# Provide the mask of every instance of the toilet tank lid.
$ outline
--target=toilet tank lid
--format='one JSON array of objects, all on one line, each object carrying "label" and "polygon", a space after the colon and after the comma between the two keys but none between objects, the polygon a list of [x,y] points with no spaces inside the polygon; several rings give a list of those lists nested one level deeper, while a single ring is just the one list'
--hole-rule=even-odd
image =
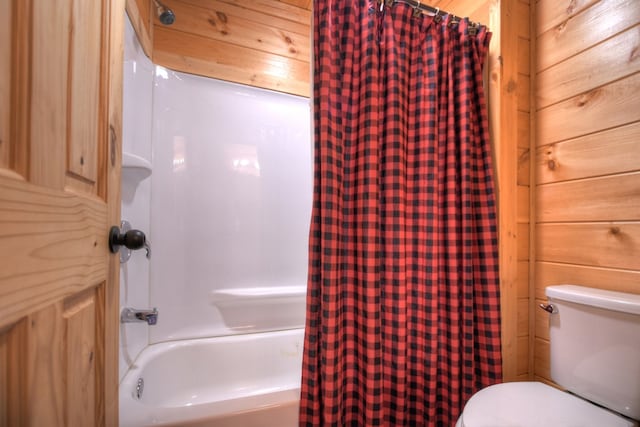
[{"label": "toilet tank lid", "polygon": [[546,295],[551,299],[566,301],[616,311],[633,314],[640,315],[640,295],[612,291],[567,284],[568,285],[556,285],[546,287]]}]

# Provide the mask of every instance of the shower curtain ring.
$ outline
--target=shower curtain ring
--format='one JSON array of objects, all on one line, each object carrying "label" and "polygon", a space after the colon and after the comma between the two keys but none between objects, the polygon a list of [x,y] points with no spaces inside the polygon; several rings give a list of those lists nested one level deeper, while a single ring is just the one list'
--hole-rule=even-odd
[{"label": "shower curtain ring", "polygon": [[433,18],[434,22],[439,23],[441,21],[442,17],[440,15],[440,8],[438,7],[436,7],[436,11]]},{"label": "shower curtain ring", "polygon": [[414,7],[413,17],[418,17],[421,13],[420,7],[421,5],[421,0],[417,0],[417,4]]},{"label": "shower curtain ring", "polygon": [[468,29],[468,33],[470,36],[474,36],[477,35],[479,25],[475,22],[471,22],[469,27]]}]

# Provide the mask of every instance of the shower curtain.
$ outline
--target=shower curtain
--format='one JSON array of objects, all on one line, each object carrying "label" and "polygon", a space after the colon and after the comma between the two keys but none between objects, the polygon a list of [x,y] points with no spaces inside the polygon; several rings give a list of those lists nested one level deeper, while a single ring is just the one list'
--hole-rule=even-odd
[{"label": "shower curtain", "polygon": [[414,12],[414,7],[400,2],[383,8],[374,0],[326,0],[314,2],[314,109],[315,143],[314,197],[311,230],[306,329],[301,390],[300,426],[453,426],[467,399],[479,389],[502,380],[501,364],[497,229],[487,113],[483,92],[482,68],[491,35],[485,27],[473,28],[467,19],[455,23],[451,16],[434,17]]}]

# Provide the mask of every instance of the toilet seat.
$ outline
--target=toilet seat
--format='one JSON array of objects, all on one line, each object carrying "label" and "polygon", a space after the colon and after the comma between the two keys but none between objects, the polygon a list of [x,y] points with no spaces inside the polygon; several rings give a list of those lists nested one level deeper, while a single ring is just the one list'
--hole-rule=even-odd
[{"label": "toilet seat", "polygon": [[539,382],[514,382],[494,385],[486,388],[477,393],[468,401],[456,426],[461,427],[563,427],[603,427],[635,427],[633,422],[614,413],[590,403],[575,396]]}]

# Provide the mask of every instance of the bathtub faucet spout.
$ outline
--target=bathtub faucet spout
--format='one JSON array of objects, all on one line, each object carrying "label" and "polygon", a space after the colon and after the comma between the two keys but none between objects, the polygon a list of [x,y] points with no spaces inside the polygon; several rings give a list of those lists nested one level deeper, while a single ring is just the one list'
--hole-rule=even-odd
[{"label": "bathtub faucet spout", "polygon": [[157,323],[158,315],[158,311],[155,307],[153,310],[144,310],[129,308],[124,308],[121,313],[121,323],[128,323],[145,322],[149,325],[154,325]]}]

